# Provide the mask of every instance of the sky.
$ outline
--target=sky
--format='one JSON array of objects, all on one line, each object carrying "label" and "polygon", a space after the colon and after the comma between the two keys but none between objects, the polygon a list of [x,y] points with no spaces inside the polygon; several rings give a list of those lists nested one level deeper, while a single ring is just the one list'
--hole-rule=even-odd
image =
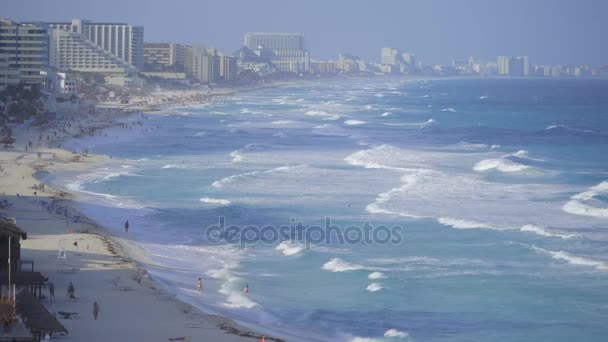
[{"label": "sky", "polygon": [[243,33],[253,31],[299,32],[305,35],[308,50],[314,59],[337,59],[337,54],[347,52],[371,61],[379,61],[381,47],[393,47],[405,52],[415,53],[423,64],[450,64],[452,60],[461,61],[473,56],[485,60],[494,60],[497,55],[529,55],[532,64],[586,64],[595,65],[608,64],[608,46],[606,38],[608,31],[608,0],[310,0],[94,0],[0,0],[0,17],[23,21],[68,21],[74,18],[127,23],[144,26],[145,42],[203,43],[230,54],[243,45]]}]

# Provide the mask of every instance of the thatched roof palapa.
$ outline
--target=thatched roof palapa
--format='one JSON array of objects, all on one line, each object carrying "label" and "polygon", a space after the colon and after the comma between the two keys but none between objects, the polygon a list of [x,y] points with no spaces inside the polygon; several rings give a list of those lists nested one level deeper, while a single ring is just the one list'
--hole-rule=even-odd
[{"label": "thatched roof palapa", "polygon": [[16,311],[23,319],[26,326],[34,333],[44,333],[48,332],[53,333],[68,333],[67,329],[62,324],[27,290],[22,290],[16,297]]},{"label": "thatched roof palapa", "polygon": [[0,235],[4,234],[5,235],[9,235],[13,237],[17,237],[23,239],[23,240],[27,239],[27,233],[17,226],[11,221],[5,218],[0,217]]}]

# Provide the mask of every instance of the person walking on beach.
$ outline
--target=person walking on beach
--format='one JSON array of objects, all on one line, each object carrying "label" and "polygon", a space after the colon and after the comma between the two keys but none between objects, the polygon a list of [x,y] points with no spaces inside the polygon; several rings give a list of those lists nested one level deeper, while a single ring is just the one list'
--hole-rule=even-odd
[{"label": "person walking on beach", "polygon": [[243,290],[243,292],[246,296],[248,294],[249,290],[249,285],[247,284]]},{"label": "person walking on beach", "polygon": [[200,276],[197,281],[197,290],[202,293],[203,287],[202,279]]},{"label": "person walking on beach", "polygon": [[124,225],[125,233],[128,233],[129,228],[129,224],[128,220],[127,220]]},{"label": "person walking on beach", "polygon": [[69,301],[74,301],[75,299],[75,290],[74,286],[72,282],[70,282],[68,286],[68,297]]},{"label": "person walking on beach", "polygon": [[49,298],[52,303],[56,302],[55,301],[55,296],[54,289],[55,291],[54,284],[51,282],[50,281],[48,285],[49,293]]},{"label": "person walking on beach", "polygon": [[93,305],[93,314],[94,320],[97,320],[100,309],[99,304],[95,301]]}]

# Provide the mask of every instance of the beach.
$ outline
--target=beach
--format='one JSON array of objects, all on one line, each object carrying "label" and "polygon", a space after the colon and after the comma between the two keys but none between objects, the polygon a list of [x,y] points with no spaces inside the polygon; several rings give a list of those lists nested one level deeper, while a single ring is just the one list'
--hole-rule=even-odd
[{"label": "beach", "polygon": [[[77,196],[48,186],[40,187],[41,182],[33,176],[38,172],[82,171],[108,161],[111,157],[68,151],[58,148],[66,137],[101,135],[105,127],[124,126],[119,120],[137,115],[114,110],[109,110],[96,116],[74,116],[53,122],[44,130],[18,128],[14,130],[15,147],[0,150],[0,197],[9,204],[0,209],[0,215],[16,220],[18,226],[28,233],[28,238],[22,242],[22,260],[34,261],[34,270],[40,272],[54,284],[56,301],[50,302],[48,288],[43,289],[44,298],[42,302],[51,313],[64,312],[76,313],[72,319],[59,319],[69,332],[66,341],[167,341],[173,339],[195,341],[249,341],[258,339],[261,335],[239,326],[229,319],[205,314],[167,293],[145,272],[145,264],[149,261],[145,252],[135,246],[127,235],[113,235],[105,228],[78,213],[74,206]],[[67,289],[70,282],[74,285],[76,301],[68,301]],[[100,306],[99,319],[93,320],[93,302]],[[65,258],[58,256],[61,249],[65,250]],[[197,285],[193,277],[193,289]],[[67,213],[68,219],[61,213]]]}]

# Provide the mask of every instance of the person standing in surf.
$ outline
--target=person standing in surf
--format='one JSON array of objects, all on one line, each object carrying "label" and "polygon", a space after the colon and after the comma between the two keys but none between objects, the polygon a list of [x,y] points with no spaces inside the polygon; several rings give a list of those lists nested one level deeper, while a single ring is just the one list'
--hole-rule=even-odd
[{"label": "person standing in surf", "polygon": [[202,293],[203,287],[202,279],[200,276],[197,281],[197,290]]},{"label": "person standing in surf", "polygon": [[125,233],[128,233],[129,227],[129,221],[127,220],[124,225]]}]

